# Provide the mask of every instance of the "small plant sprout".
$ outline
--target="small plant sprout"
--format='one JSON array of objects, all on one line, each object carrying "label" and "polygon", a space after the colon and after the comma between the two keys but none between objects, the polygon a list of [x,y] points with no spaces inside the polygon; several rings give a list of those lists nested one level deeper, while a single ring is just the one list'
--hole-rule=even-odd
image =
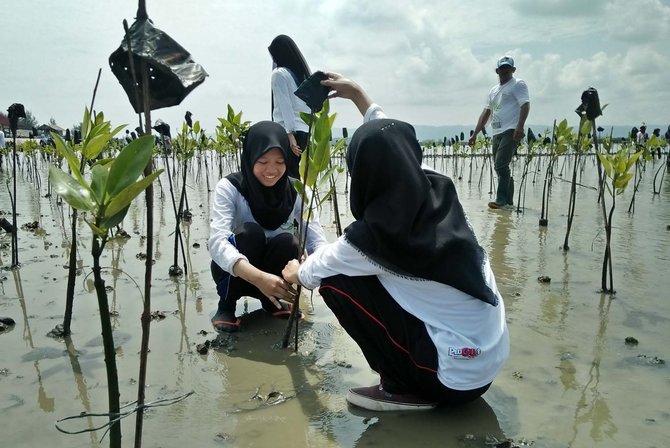
[{"label": "small plant sprout", "polygon": [[616,197],[624,192],[629,182],[635,175],[629,171],[643,154],[642,150],[631,154],[627,147],[624,147],[613,154],[597,153],[599,159],[603,167],[605,175],[603,179],[601,188],[606,189],[612,199],[612,203],[608,213],[605,212],[604,195],[603,196],[603,209],[606,239],[606,245],[602,268],[601,285],[602,291],[607,293],[614,294],[611,245],[612,223],[612,219],[616,204]]}]

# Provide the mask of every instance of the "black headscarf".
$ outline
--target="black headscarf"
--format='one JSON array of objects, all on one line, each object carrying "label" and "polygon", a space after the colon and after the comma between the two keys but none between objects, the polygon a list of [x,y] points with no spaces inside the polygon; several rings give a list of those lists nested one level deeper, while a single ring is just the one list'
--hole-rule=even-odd
[{"label": "black headscarf", "polygon": [[226,177],[247,200],[254,218],[264,229],[274,230],[287,221],[294,207],[297,193],[288,177],[287,171],[272,188],[264,186],[257,180],[253,173],[253,167],[257,159],[275,147],[280,149],[286,159],[289,153],[289,141],[285,130],[280,124],[269,121],[262,121],[251,126],[244,140],[241,158],[241,171],[231,174]]},{"label": "black headscarf", "polygon": [[467,221],[452,180],[446,176],[421,169],[422,153],[412,125],[396,120],[385,119],[369,121],[355,132],[347,153],[347,164],[351,174],[350,206],[355,221],[345,229],[345,238],[374,262],[395,273],[439,282],[453,287],[492,305],[497,305],[497,296],[486,284],[483,269],[485,255]]},{"label": "black headscarf", "polygon": [[297,86],[310,76],[310,69],[305,59],[295,43],[289,36],[283,35],[277,35],[273,40],[268,48],[273,60],[277,67],[283,67],[289,70],[294,78]]}]

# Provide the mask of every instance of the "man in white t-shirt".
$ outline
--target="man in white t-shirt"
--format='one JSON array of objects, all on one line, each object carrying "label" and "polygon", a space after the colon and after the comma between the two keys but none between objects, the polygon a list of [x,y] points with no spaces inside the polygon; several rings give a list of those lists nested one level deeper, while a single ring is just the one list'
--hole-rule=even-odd
[{"label": "man in white t-shirt", "polygon": [[469,140],[469,144],[473,145],[479,132],[485,127],[490,117],[492,132],[492,148],[495,170],[498,177],[498,184],[495,201],[487,203],[489,207],[495,209],[510,207],[513,203],[513,181],[511,177],[510,163],[518,145],[524,136],[524,126],[530,110],[530,100],[527,86],[524,81],[513,77],[516,68],[512,57],[504,56],[499,59],[495,70],[499,78],[499,83],[490,90],[486,103],[474,131]]}]

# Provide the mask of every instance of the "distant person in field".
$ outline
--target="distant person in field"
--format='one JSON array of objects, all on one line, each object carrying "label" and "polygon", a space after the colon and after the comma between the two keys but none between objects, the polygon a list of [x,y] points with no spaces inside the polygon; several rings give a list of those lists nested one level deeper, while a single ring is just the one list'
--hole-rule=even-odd
[{"label": "distant person in field", "polygon": [[640,127],[636,137],[636,144],[640,147],[644,147],[648,139],[648,135],[646,131],[647,127],[644,124]]},{"label": "distant person in field", "polygon": [[268,48],[274,65],[271,77],[272,107],[272,121],[279,123],[285,130],[288,136],[290,144],[290,152],[287,157],[286,164],[289,177],[299,178],[299,164],[302,151],[307,147],[309,126],[301,119],[300,112],[310,113],[310,109],[305,102],[294,94],[300,84],[310,76],[310,70],[305,59],[296,44],[289,36],[280,35],[275,37]]},{"label": "distant person in field", "polygon": [[492,131],[492,148],[495,169],[498,179],[498,184],[495,201],[489,202],[488,206],[493,209],[510,208],[513,204],[514,187],[510,167],[513,156],[519,143],[524,138],[524,126],[530,110],[530,99],[527,85],[524,81],[513,77],[516,70],[513,58],[509,56],[503,56],[497,62],[495,71],[499,79],[499,83],[492,87],[488,95],[487,100],[473,133],[470,137],[469,144],[474,145],[478,133],[483,130],[490,119]]}]

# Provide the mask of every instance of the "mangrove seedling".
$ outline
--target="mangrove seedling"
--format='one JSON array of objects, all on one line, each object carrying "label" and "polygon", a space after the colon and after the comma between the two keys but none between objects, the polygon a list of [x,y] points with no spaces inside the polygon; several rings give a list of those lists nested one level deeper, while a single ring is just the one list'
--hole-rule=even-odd
[{"label": "mangrove seedling", "polygon": [[111,321],[107,294],[100,264],[100,258],[110,234],[110,230],[124,219],[132,201],[154,181],[163,170],[157,171],[138,180],[151,159],[154,143],[153,136],[147,135],[131,142],[113,159],[100,160],[91,166],[90,183],[85,180],[80,170],[80,162],[75,153],[66,145],[59,145],[59,150],[69,165],[72,176],[52,164],[49,169],[49,177],[54,191],[73,207],[87,214],[86,222],[92,230],[92,250],[94,283],[98,301],[108,386],[110,445],[121,447],[120,404],[120,396]]},{"label": "mangrove seedling", "polygon": [[[93,117],[87,107],[84,112],[81,130],[82,140],[80,144],[75,144],[71,141],[66,141],[58,134],[52,133],[55,146],[58,155],[63,157],[67,154],[74,154],[77,150],[81,153],[78,165],[80,175],[82,175],[87,164],[98,158],[112,139],[124,126],[119,126],[112,130],[110,121],[105,121],[102,111]],[[65,336],[69,335],[74,302],[74,292],[76,272],[77,248],[77,219],[78,209],[72,206],[71,246],[69,255],[68,280],[66,294],[66,306],[62,326],[54,329],[54,334]]]},{"label": "mangrove seedling", "polygon": [[[301,117],[309,126],[309,136],[307,148],[302,154],[299,167],[300,179],[296,181],[295,186],[302,199],[302,217],[299,229],[300,253],[304,252],[308,230],[307,226],[303,226],[301,222],[309,222],[314,212],[314,208],[318,207],[332,195],[336,198],[335,183],[333,178],[334,172],[342,172],[341,168],[333,167],[331,163],[332,156],[342,151],[346,142],[344,138],[340,139],[331,149],[332,127],[337,114],[329,115],[329,101],[325,100],[321,111],[313,114],[302,113]],[[297,300],[293,307],[282,342],[282,347],[287,348],[292,327],[295,322],[296,327],[295,338],[295,348],[297,352],[297,328],[299,308],[299,304]],[[318,195],[319,189],[327,185],[330,189],[315,205],[315,199]],[[297,297],[300,297],[301,289],[299,285]]]},{"label": "mangrove seedling", "polygon": [[585,115],[581,115],[580,120],[580,124],[576,141],[574,148],[574,159],[567,215],[567,225],[566,234],[562,248],[565,252],[569,250],[569,238],[575,213],[577,186],[577,179],[578,167],[581,155],[588,151],[591,145],[590,130],[592,123]]},{"label": "mangrove seedling", "polygon": [[558,125],[554,122],[550,147],[549,150],[550,159],[546,169],[542,194],[542,199],[541,216],[539,220],[539,225],[543,227],[548,226],[548,219],[549,201],[554,171],[554,165],[560,155],[564,154],[568,149],[572,140],[572,127],[567,126],[567,120],[563,119]]},{"label": "mangrove seedling", "polygon": [[[242,146],[242,142],[241,138],[248,130],[250,126],[250,121],[243,121],[241,110],[237,115],[229,103],[227,106],[227,118],[218,118],[219,124],[216,128],[216,135],[217,139],[216,150],[220,155],[230,153],[236,155],[236,171],[239,171],[240,164],[239,160],[239,156]],[[221,164],[219,164],[219,177],[223,177]]]},{"label": "mangrove seedling", "polygon": [[635,164],[642,155],[644,151],[639,151],[633,154],[629,151],[627,147],[623,147],[614,154],[596,153],[603,167],[605,176],[604,176],[601,184],[601,188],[609,193],[612,203],[608,214],[606,211],[605,198],[603,193],[603,203],[602,208],[606,239],[606,244],[602,268],[601,283],[602,292],[614,294],[611,244],[612,226],[612,219],[616,204],[616,197],[622,194],[633,176],[629,171]]}]

